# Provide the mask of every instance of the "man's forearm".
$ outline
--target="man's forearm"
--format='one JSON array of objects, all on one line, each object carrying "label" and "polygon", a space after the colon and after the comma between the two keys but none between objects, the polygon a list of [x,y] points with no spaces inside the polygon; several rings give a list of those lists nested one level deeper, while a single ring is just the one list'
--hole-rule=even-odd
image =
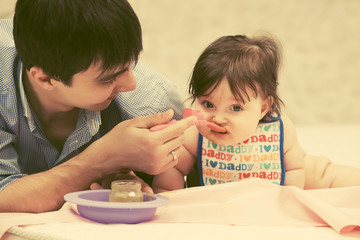
[{"label": "man's forearm", "polygon": [[15,181],[6,187],[0,194],[0,212],[34,212],[36,213],[50,211],[59,209],[64,204],[64,199],[63,198],[66,193],[87,189],[91,183],[102,176],[101,171],[95,166],[98,164],[90,164],[99,161],[94,161],[99,155],[93,154],[89,151],[85,150],[84,152],[66,162],[47,171],[23,177]]}]

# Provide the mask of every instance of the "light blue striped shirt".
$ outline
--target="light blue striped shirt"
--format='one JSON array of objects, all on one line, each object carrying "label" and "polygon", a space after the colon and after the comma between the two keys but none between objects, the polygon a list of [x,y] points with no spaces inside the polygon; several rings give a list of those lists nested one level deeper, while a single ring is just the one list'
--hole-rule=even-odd
[{"label": "light blue striped shirt", "polygon": [[103,135],[119,122],[123,120],[165,111],[169,109],[174,109],[176,119],[181,119],[183,110],[183,104],[179,97],[175,85],[141,61],[132,69],[137,82],[137,88],[133,91],[119,94],[107,109],[101,112],[95,112],[81,109],[75,131],[68,136],[61,153],[56,149],[46,137],[36,116],[29,106],[22,84],[22,63],[18,60],[12,34],[13,24],[11,19],[0,20],[0,191],[13,181],[27,175],[47,170],[73,157],[83,150],[91,143]]}]

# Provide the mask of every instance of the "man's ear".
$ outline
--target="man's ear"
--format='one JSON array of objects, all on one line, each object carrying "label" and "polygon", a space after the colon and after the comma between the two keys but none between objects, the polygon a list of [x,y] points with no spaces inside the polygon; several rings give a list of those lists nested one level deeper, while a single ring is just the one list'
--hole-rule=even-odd
[{"label": "man's ear", "polygon": [[261,109],[261,119],[269,112],[272,106],[274,101],[272,96],[268,96],[265,100],[264,98]]},{"label": "man's ear", "polygon": [[41,87],[45,89],[50,90],[54,87],[53,83],[53,79],[50,78],[41,68],[37,67],[31,67],[29,71],[28,72],[29,76],[34,83]]}]

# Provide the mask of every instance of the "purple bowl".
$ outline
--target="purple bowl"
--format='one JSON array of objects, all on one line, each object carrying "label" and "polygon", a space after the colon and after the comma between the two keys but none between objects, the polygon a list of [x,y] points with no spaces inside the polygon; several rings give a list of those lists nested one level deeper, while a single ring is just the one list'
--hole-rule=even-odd
[{"label": "purple bowl", "polygon": [[110,189],[105,189],[103,190],[87,190],[65,194],[64,199],[68,202],[77,204],[77,208],[80,215],[88,219],[101,223],[122,223],[131,224],[138,223],[150,220],[155,214],[157,207],[167,204],[170,200],[166,197],[161,195],[144,193],[144,202],[109,202],[109,197]]}]

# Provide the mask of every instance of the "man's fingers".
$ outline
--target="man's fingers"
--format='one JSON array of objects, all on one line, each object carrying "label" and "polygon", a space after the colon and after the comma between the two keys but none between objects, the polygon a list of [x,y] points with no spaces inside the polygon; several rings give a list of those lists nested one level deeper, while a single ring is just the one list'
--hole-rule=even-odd
[{"label": "man's fingers", "polygon": [[171,120],[174,114],[174,111],[171,109],[163,113],[158,113],[148,116],[141,117],[135,118],[132,120],[133,126],[140,128],[150,128],[157,125],[167,123]]},{"label": "man's fingers", "polygon": [[152,188],[147,184],[144,182],[142,182],[142,191],[148,193],[154,193]]},{"label": "man's fingers", "polygon": [[90,189],[93,190],[99,190],[104,188],[102,187],[97,183],[93,183],[90,185]]},{"label": "man's fingers", "polygon": [[191,116],[180,120],[159,131],[164,137],[164,142],[165,142],[172,139],[177,137],[184,133],[185,130],[192,126],[197,119],[195,116]]},{"label": "man's fingers", "polygon": [[176,155],[176,159],[175,160],[173,156],[171,156],[172,154],[171,155],[170,153],[171,159],[168,163],[164,165],[160,171],[161,172],[163,172],[169,169],[170,168],[174,167],[178,162],[178,155]]}]

